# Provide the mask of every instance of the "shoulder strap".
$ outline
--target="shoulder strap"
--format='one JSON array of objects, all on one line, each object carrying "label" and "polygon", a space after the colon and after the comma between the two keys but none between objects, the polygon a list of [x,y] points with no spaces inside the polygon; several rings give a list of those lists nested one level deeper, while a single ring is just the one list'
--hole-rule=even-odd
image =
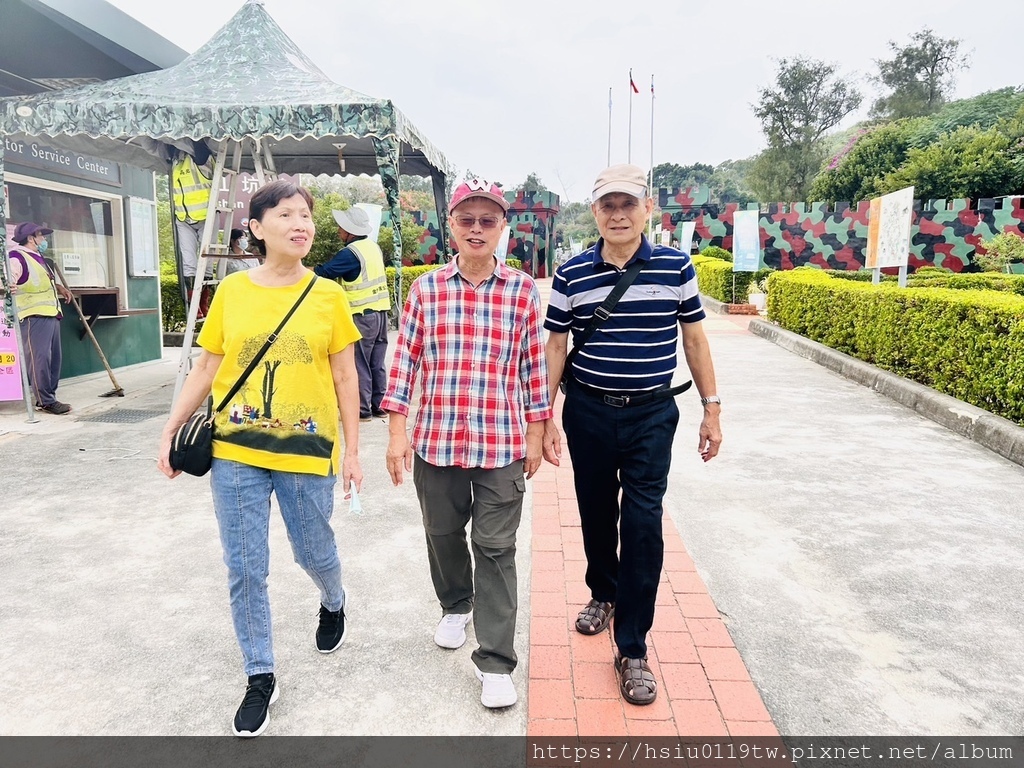
[{"label": "shoulder strap", "polygon": [[304,290],[274,331],[270,334],[260,350],[253,358],[234,385],[211,415],[218,413],[224,408],[241,387],[244,382],[260,362],[262,358],[277,339],[284,326],[311,290],[318,276],[314,274]]},{"label": "shoulder strap", "polygon": [[595,311],[589,324],[574,341],[573,347],[566,358],[563,373],[563,379],[570,377],[572,364],[579,351],[593,335],[601,324],[610,317],[612,311],[629,287],[635,280],[644,265],[644,260],[636,259],[624,272],[604,301]]}]

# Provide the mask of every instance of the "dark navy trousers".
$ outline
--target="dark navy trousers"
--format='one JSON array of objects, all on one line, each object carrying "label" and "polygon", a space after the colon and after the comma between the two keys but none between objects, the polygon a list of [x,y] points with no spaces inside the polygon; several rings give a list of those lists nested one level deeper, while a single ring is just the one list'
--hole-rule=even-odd
[{"label": "dark navy trousers", "polygon": [[656,597],[663,562],[662,503],[667,487],[672,445],[680,414],[673,398],[666,398],[636,406],[620,408],[606,404],[602,399],[569,384],[563,409],[563,426],[574,470],[574,479],[587,561],[586,582],[595,600],[616,603],[613,625],[614,640],[622,657],[641,658],[647,654],[646,636],[653,623]]}]

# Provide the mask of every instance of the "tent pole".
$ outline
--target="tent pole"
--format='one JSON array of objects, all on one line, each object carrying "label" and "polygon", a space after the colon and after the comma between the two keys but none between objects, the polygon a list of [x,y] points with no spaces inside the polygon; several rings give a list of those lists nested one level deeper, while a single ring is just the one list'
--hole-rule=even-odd
[{"label": "tent pole", "polygon": [[15,342],[22,383],[22,390],[29,423],[40,421],[34,410],[31,389],[29,385],[23,345],[20,330],[20,324],[17,319],[16,300],[10,289],[9,276],[11,272],[7,253],[6,232],[7,223],[4,169],[4,142],[0,141],[0,253],[2,257],[0,264],[0,287],[2,287],[3,298],[0,307],[7,328],[11,329]]},{"label": "tent pole", "polygon": [[391,308],[396,327],[404,302],[404,295],[402,281],[402,256],[401,211],[399,193],[398,142],[392,134],[382,138],[372,137],[376,159],[391,218],[393,234],[393,251],[392,262],[395,269],[395,305]]},{"label": "tent pole", "polygon": [[436,214],[438,219],[439,242],[438,247],[438,262],[447,262],[451,260],[451,238],[447,215],[448,200],[447,196],[446,175],[440,169],[431,169],[431,177],[434,196]]}]

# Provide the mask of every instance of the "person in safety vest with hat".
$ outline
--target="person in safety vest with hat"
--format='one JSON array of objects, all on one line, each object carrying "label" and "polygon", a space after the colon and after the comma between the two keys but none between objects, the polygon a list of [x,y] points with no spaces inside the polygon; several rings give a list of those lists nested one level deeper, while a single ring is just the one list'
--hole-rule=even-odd
[{"label": "person in safety vest with hat", "polygon": [[62,353],[59,324],[62,317],[59,300],[70,303],[73,299],[70,291],[61,284],[44,258],[48,245],[47,237],[54,231],[31,222],[22,222],[16,227],[12,238],[19,247],[9,250],[10,269],[16,308],[24,345],[28,375],[35,399],[35,408],[56,415],[64,415],[71,411],[71,406],[57,400],[55,394],[60,376]]},{"label": "person in safety vest with hat", "polygon": [[355,323],[363,338],[355,350],[360,393],[360,419],[364,421],[388,415],[381,408],[387,381],[385,362],[388,339],[388,320],[391,307],[382,252],[378,245],[368,237],[373,229],[366,211],[356,206],[345,210],[333,210],[332,214],[338,226],[338,234],[344,246],[328,263],[314,267],[315,274],[327,278],[340,278],[347,295]]},{"label": "person in safety vest with hat", "polygon": [[[181,272],[185,282],[187,302],[191,303],[198,261],[198,255],[212,190],[212,172],[207,165],[210,157],[209,151],[202,143],[196,143],[195,157],[185,152],[178,152],[172,167],[172,191],[175,217],[174,222],[177,243],[182,265]],[[210,292],[208,287],[202,287],[198,318],[205,318],[210,305]],[[205,278],[212,278],[213,261],[208,261]]]}]

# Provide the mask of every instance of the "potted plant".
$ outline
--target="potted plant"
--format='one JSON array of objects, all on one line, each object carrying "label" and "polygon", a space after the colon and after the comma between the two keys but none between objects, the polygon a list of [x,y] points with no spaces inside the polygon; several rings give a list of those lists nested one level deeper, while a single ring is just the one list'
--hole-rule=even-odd
[{"label": "potted plant", "polygon": [[767,276],[759,281],[751,281],[748,287],[748,302],[755,307],[759,313],[765,311],[767,292]]}]

